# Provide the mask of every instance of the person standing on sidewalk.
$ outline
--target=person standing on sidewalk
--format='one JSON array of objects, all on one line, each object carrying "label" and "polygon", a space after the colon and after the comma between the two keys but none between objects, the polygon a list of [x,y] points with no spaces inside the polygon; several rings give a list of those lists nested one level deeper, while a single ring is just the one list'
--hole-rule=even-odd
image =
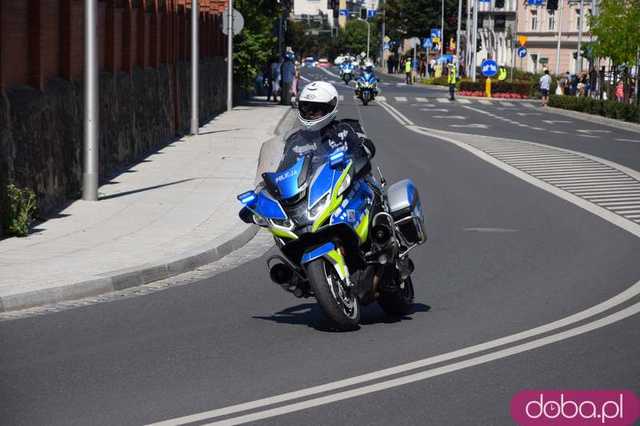
[{"label": "person standing on sidewalk", "polygon": [[406,77],[406,84],[412,84],[412,62],[411,58],[407,57],[405,60],[404,65],[404,70]]},{"label": "person standing on sidewalk", "polygon": [[281,105],[291,105],[292,87],[295,76],[295,69],[294,56],[292,52],[286,52],[284,56],[284,60],[281,66],[281,77],[282,81],[281,88]]},{"label": "person standing on sidewalk", "polygon": [[455,100],[455,93],[457,78],[456,68],[454,64],[450,63],[448,65],[448,77],[447,77],[449,88],[450,100],[453,101]]},{"label": "person standing on sidewalk", "polygon": [[547,106],[549,93],[550,88],[552,79],[547,68],[546,70],[545,68],[543,76],[542,76],[539,81],[541,94],[544,108]]},{"label": "person standing on sidewalk", "polygon": [[277,57],[274,57],[271,66],[271,77],[272,85],[271,90],[273,97],[274,102],[278,102],[277,98],[280,87],[279,83],[280,79],[280,64]]}]

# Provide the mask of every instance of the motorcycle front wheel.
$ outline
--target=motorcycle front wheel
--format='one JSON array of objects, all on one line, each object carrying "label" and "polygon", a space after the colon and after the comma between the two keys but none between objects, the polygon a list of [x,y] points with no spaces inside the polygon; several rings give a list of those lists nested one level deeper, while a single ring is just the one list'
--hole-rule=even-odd
[{"label": "motorcycle front wheel", "polygon": [[369,102],[369,97],[365,95],[361,97],[361,99],[364,106],[367,106]]},{"label": "motorcycle front wheel", "polygon": [[351,292],[346,282],[340,279],[334,267],[330,262],[323,258],[319,258],[309,263],[306,268],[309,281],[317,300],[326,316],[341,330],[353,330],[358,328],[360,317],[360,306],[356,295]]}]

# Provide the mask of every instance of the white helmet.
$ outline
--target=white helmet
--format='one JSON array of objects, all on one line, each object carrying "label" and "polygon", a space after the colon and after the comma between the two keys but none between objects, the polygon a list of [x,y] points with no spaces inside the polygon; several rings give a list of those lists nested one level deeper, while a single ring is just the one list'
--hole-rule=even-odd
[{"label": "white helmet", "polygon": [[334,86],[330,83],[322,81],[316,81],[305,86],[300,95],[298,102],[298,117],[301,123],[309,130],[320,130],[331,122],[337,114],[338,110],[338,93]]}]

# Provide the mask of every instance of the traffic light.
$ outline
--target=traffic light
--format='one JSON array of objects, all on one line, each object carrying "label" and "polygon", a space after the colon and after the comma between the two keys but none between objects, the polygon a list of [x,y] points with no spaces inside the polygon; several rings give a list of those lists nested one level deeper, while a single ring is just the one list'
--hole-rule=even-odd
[{"label": "traffic light", "polygon": [[547,9],[550,10],[557,10],[558,8],[558,0],[547,0]]},{"label": "traffic light", "polygon": [[495,8],[504,8],[505,4],[505,0],[495,0]]},{"label": "traffic light", "polygon": [[367,9],[365,8],[361,8],[360,11],[360,19],[365,20],[367,20]]}]

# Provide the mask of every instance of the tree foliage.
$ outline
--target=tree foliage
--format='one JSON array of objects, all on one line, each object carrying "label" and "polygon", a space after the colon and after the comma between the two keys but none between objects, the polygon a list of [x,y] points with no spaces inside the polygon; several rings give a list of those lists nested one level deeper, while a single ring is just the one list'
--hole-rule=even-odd
[{"label": "tree foliage", "polygon": [[[402,38],[417,37],[429,37],[431,28],[440,28],[441,24],[441,14],[442,0],[387,0],[383,6],[386,17],[386,33],[394,40],[398,40]],[[451,37],[455,37],[457,26],[458,0],[444,0],[444,29],[447,47]],[[466,0],[463,0],[463,14],[466,10]]]},{"label": "tree foliage", "polygon": [[593,51],[596,56],[606,58],[611,58],[614,63],[621,64],[634,65],[637,57],[637,50],[640,45],[640,0],[600,0],[599,15],[590,17],[591,32],[594,36]]},{"label": "tree foliage", "polygon": [[274,30],[277,26],[278,16],[281,8],[275,0],[235,0],[234,7],[244,16],[245,26],[241,33],[234,37],[234,75],[239,77],[241,84],[247,86],[251,85],[255,76],[273,53],[277,47],[277,34]]},{"label": "tree foliage", "polygon": [[[367,42],[368,28],[366,22],[359,20],[351,20],[347,22],[345,29],[340,31],[337,38],[337,47],[340,53],[350,53],[356,55],[366,51],[367,47]],[[380,39],[378,27],[375,23],[371,23],[370,48],[370,57],[376,57],[380,47]]]}]

